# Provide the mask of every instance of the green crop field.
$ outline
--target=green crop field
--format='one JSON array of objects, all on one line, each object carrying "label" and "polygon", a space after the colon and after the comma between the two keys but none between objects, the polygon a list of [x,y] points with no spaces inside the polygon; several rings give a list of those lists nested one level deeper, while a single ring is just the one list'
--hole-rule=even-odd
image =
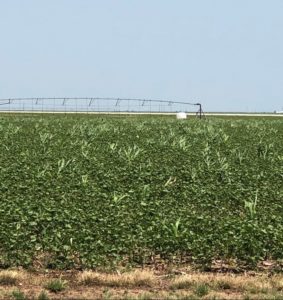
[{"label": "green crop field", "polygon": [[32,115],[0,115],[0,266],[30,266],[38,262],[51,268],[92,268],[105,265],[154,263],[155,259],[176,263],[185,262],[208,266],[215,260],[233,260],[253,268],[260,261],[269,259],[279,261],[283,259],[283,124],[282,119],[264,119],[211,118],[206,120],[191,119],[179,121],[169,117],[120,117]]}]

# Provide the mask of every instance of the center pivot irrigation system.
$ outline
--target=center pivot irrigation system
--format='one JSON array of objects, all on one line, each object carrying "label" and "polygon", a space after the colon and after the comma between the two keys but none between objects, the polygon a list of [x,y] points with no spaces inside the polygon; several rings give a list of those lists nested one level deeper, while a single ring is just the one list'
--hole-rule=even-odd
[{"label": "center pivot irrigation system", "polygon": [[45,97],[39,97],[35,98],[12,98],[0,99],[0,112],[43,112],[50,113],[54,112],[75,113],[130,113],[159,114],[168,114],[182,111],[186,113],[192,112],[191,107],[196,107],[197,109],[193,111],[199,119],[204,117],[201,103],[193,103],[169,100],[165,100],[130,98],[113,98],[109,97],[105,98],[97,97],[55,97],[51,98]]}]

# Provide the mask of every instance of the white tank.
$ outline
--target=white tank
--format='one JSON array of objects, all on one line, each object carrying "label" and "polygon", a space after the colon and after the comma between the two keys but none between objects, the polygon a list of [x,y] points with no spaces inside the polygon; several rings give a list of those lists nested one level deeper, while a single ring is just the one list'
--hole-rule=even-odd
[{"label": "white tank", "polygon": [[187,114],[184,112],[178,112],[176,115],[177,119],[186,119],[187,118]]}]

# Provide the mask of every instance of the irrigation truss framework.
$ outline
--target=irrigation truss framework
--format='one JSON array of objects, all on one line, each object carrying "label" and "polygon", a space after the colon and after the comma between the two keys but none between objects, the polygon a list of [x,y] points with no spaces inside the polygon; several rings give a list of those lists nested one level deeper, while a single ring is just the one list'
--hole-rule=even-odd
[{"label": "irrigation truss framework", "polygon": [[94,97],[34,97],[30,98],[6,98],[0,99],[0,112],[23,112],[70,113],[127,113],[164,114],[175,113],[181,111],[188,113],[195,113],[200,119],[204,116],[201,103],[194,103],[182,101],[149,99],[131,98]]}]

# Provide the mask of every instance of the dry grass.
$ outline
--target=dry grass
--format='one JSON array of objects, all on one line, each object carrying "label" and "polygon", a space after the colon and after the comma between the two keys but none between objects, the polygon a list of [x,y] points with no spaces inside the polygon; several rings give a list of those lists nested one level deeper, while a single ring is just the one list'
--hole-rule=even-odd
[{"label": "dry grass", "polygon": [[169,287],[174,290],[185,289],[192,289],[196,286],[202,284],[207,285],[211,289],[215,291],[224,292],[241,292],[239,293],[248,292],[253,294],[256,293],[267,293],[272,291],[275,289],[278,291],[283,290],[283,278],[279,276],[279,277],[271,279],[266,276],[267,275],[253,277],[242,275],[234,276],[236,275],[225,275],[205,274],[197,273],[195,274],[179,276],[171,280]]},{"label": "dry grass", "polygon": [[272,277],[270,281],[272,286],[274,286],[272,287],[278,291],[283,291],[283,277],[278,275],[276,275]]},{"label": "dry grass", "polygon": [[179,276],[173,279],[170,283],[170,288],[174,290],[183,289],[189,289],[193,287],[196,283],[197,282],[193,276],[189,275],[182,275],[184,276]]},{"label": "dry grass", "polygon": [[14,270],[4,270],[0,272],[0,285],[16,285],[20,282],[24,280],[26,277],[24,273],[20,271]]},{"label": "dry grass", "polygon": [[98,286],[115,287],[137,287],[135,288],[142,287],[149,287],[153,286],[156,282],[156,278],[152,272],[147,271],[143,270],[143,271],[136,270],[136,271],[128,273],[116,274],[103,274],[95,272],[90,271],[86,271],[78,275],[78,281],[80,284],[93,286],[94,285]]},{"label": "dry grass", "polygon": [[[13,291],[17,298],[23,294],[29,299],[38,299],[40,294],[42,294],[40,298],[45,299],[49,297],[53,299],[94,299],[135,299],[139,300],[146,299],[244,299],[269,299],[283,300],[283,275],[273,275],[262,273],[249,275],[245,274],[238,275],[194,272],[190,271],[186,272],[169,272],[160,271],[157,273],[147,270],[137,270],[130,272],[111,274],[91,271],[79,272],[74,271],[68,272],[54,271],[33,273],[20,270],[6,270],[0,272],[0,299],[11,299]],[[58,278],[62,278],[62,282],[68,281],[68,288],[56,287],[48,288],[47,283],[58,281]]]}]

